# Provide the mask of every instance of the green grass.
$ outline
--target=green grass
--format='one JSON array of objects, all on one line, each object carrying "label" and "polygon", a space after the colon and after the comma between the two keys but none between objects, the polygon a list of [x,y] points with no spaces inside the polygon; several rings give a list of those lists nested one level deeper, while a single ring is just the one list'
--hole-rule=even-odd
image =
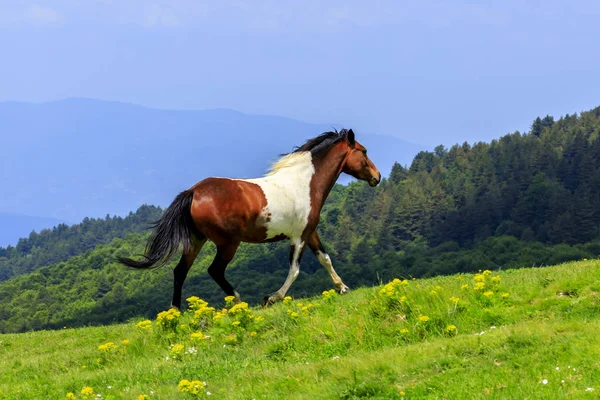
[{"label": "green grass", "polygon": [[[127,324],[99,327],[0,335],[0,399],[64,399],[70,391],[83,400],[82,388],[88,386],[105,399],[135,399],[143,393],[150,399],[175,399],[200,397],[231,399],[356,399],[360,398],[401,399],[519,399],[596,398],[600,392],[600,261],[593,260],[570,263],[548,268],[511,270],[486,276],[484,290],[474,291],[475,275],[459,275],[388,285],[389,293],[380,287],[358,289],[347,295],[296,300],[264,310],[254,309],[249,313],[230,314],[217,321],[206,319],[202,331],[209,339],[197,341],[190,337],[202,321],[189,312],[182,315],[174,329],[164,329],[154,320],[151,333],[135,327],[137,320]],[[177,391],[179,382],[184,379],[205,381],[207,385],[198,396]],[[173,344],[183,344],[186,353],[179,357],[173,357]],[[113,341],[117,348],[103,353],[97,346]],[[255,323],[257,315],[263,317],[263,322]],[[309,303],[314,305],[306,311],[301,310]],[[493,276],[501,277],[499,282],[493,283]],[[231,325],[234,320],[242,321],[238,326]],[[197,354],[187,353],[191,346]]]}]

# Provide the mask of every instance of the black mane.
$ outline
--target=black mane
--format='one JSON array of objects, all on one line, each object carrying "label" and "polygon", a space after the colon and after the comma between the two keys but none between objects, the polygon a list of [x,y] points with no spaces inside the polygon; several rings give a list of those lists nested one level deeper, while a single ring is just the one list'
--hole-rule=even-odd
[{"label": "black mane", "polygon": [[308,140],[301,146],[296,147],[293,152],[293,153],[306,151],[310,151],[313,155],[329,149],[334,145],[339,142],[346,139],[348,134],[348,130],[343,129],[340,131],[335,130],[333,131],[325,132],[314,138]]}]

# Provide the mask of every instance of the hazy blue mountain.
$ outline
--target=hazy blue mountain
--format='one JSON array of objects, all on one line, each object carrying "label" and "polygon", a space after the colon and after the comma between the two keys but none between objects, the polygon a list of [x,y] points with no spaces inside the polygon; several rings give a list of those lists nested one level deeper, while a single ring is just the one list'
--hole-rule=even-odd
[{"label": "hazy blue mountain", "polygon": [[[124,103],[83,99],[67,99],[59,101],[38,104],[13,102],[0,103],[0,183],[0,212],[28,215],[38,215],[76,222],[85,217],[99,217],[108,214],[123,215],[143,204],[168,205],[175,195],[207,176],[253,177],[261,175],[278,154],[288,152],[309,138],[331,129],[332,125],[311,124],[276,116],[246,115],[232,110],[159,110]],[[369,148],[369,154],[385,176],[395,161],[408,165],[421,147],[393,137],[356,132],[358,140]],[[8,225],[0,223],[0,231],[3,236],[12,231]]]},{"label": "hazy blue mountain", "polygon": [[34,230],[38,232],[46,228],[51,228],[61,223],[66,223],[65,221],[52,218],[18,215],[4,213],[0,213],[0,247],[4,247],[10,244],[15,245],[20,237],[28,237],[30,233]]}]

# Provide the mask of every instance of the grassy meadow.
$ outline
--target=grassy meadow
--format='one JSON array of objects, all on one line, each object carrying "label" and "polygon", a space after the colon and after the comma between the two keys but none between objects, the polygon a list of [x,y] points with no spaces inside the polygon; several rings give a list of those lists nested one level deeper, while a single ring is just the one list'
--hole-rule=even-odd
[{"label": "grassy meadow", "polygon": [[357,289],[342,297],[331,290],[316,298],[290,299],[263,311],[225,300],[224,304],[209,305],[197,297],[188,299],[188,309],[179,313],[172,310],[159,314],[155,320],[136,320],[119,325],[0,335],[0,399],[186,399],[203,398],[228,399],[518,399],[597,398],[600,393],[600,260],[586,260],[552,267],[466,274],[420,280],[396,280],[378,287]]}]

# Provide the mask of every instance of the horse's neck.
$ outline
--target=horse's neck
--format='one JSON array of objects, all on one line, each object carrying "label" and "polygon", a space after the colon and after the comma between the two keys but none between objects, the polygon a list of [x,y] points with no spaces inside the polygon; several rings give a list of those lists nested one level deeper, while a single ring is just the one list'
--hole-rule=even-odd
[{"label": "horse's neck", "polygon": [[334,147],[324,156],[313,161],[315,172],[311,182],[311,201],[317,206],[319,213],[322,208],[330,192],[342,171],[343,165],[346,159],[346,152],[342,149]]}]

